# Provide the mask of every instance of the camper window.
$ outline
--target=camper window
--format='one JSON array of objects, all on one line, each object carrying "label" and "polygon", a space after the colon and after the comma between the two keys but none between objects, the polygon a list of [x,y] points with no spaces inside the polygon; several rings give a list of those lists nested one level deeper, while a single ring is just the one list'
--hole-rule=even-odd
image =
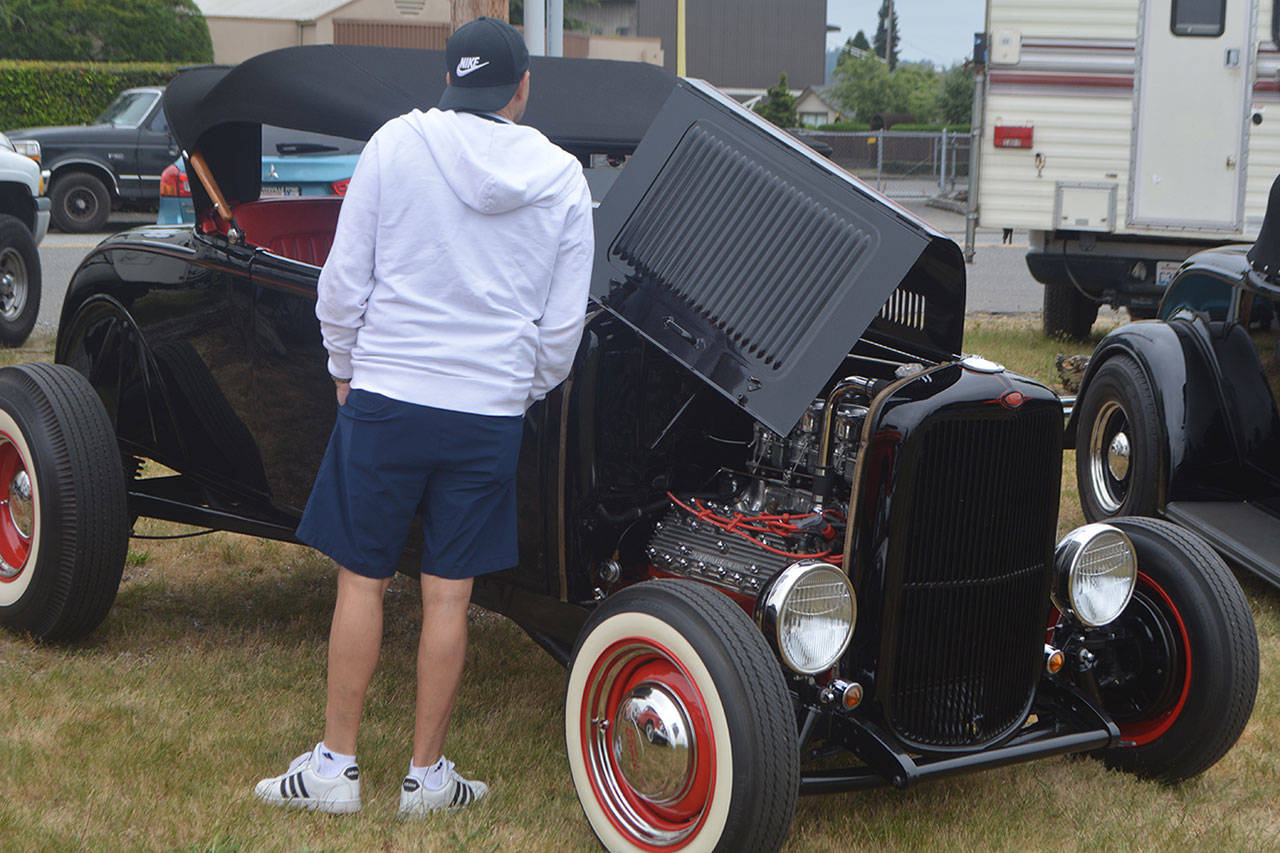
[{"label": "camper window", "polygon": [[1225,26],[1225,12],[1226,0],[1173,0],[1171,30],[1175,36],[1217,37],[1223,34]]}]

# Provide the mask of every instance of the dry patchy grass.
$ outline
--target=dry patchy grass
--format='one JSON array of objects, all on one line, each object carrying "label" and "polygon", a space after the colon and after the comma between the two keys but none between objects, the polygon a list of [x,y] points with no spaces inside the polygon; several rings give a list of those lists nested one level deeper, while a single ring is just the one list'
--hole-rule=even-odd
[{"label": "dry patchy grass", "polygon": [[[334,583],[331,564],[303,547],[217,533],[200,539],[133,543],[117,603],[105,625],[83,644],[49,648],[0,632],[0,849],[357,850],[590,850],[596,847],[571,790],[562,741],[563,671],[506,619],[474,610],[468,669],[447,746],[449,754],[493,785],[491,800],[469,811],[410,824],[396,821],[397,784],[408,760],[418,599],[416,584],[398,577],[389,592],[383,662],[371,688],[361,746],[365,811],[341,818],[268,809],[251,798],[250,789],[258,777],[277,772],[320,734],[325,644]],[[1280,680],[1268,664],[1280,655],[1280,593],[1246,580],[1261,643],[1264,675],[1254,716],[1237,747],[1204,776],[1176,788],[1141,781],[1084,758],[1053,759],[926,784],[907,792],[884,790],[807,798],[800,802],[787,849],[822,851],[857,849],[1280,849],[1280,823],[1272,794],[1280,784],[1280,755],[1270,736],[1280,723]],[[966,346],[1047,381],[1052,379],[1052,355],[1059,351],[1088,351],[1042,340],[1029,320],[980,319],[972,323]],[[1068,453],[1063,492],[1063,527],[1081,522]],[[138,533],[174,533],[176,526],[144,520]],[[38,343],[24,358],[49,353]]]}]

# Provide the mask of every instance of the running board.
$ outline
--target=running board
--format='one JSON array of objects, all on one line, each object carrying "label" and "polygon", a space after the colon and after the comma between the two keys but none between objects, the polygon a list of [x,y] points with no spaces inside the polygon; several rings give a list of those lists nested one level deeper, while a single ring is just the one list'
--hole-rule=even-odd
[{"label": "running board", "polygon": [[1280,518],[1249,502],[1170,502],[1163,513],[1167,518],[1201,535],[1227,560],[1244,568],[1273,584],[1280,585]]}]

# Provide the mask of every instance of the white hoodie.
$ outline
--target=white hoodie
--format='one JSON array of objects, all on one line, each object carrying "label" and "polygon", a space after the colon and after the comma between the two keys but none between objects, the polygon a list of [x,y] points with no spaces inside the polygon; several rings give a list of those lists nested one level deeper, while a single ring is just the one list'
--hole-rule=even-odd
[{"label": "white hoodie", "polygon": [[518,415],[566,378],[582,333],[593,254],[591,197],[579,162],[532,128],[435,108],[425,114],[417,110],[387,122],[368,142],[354,172],[343,203],[332,248],[319,278],[317,312],[329,358],[329,372],[360,388],[406,402],[485,415]]}]

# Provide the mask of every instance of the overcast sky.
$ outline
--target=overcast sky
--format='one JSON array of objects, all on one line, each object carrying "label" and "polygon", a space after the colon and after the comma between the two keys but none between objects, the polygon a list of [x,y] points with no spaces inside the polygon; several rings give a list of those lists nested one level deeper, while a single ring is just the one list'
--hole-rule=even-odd
[{"label": "overcast sky", "polygon": [[[894,0],[902,44],[899,53],[900,58],[912,61],[929,60],[945,67],[963,60],[971,53],[973,34],[982,31],[984,24],[985,0]],[[827,0],[828,23],[842,27],[840,31],[828,34],[828,46],[837,48],[863,28],[869,40],[873,40],[882,0]]]}]

